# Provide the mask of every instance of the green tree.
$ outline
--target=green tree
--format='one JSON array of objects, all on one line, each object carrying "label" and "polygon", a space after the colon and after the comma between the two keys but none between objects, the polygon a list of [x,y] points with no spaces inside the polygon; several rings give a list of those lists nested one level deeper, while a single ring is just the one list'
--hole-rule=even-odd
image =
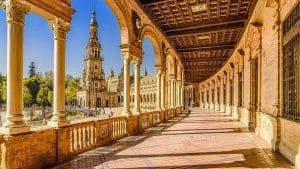
[{"label": "green tree", "polygon": [[30,78],[36,75],[36,67],[34,62],[31,62],[28,68],[29,68],[28,73],[28,75]]},{"label": "green tree", "polygon": [[79,89],[80,85],[80,80],[79,78],[75,78],[71,80],[70,80],[67,86],[65,91],[66,97],[66,102],[69,104],[76,103],[77,100],[76,95]]},{"label": "green tree", "polygon": [[0,73],[0,104],[2,104],[6,102],[6,76],[2,76]]},{"label": "green tree", "polygon": [[23,87],[23,97],[24,105],[29,107],[30,106],[32,105],[33,101],[33,99],[29,89],[25,84]]},{"label": "green tree", "polygon": [[24,81],[24,86],[25,84],[28,88],[31,94],[34,101],[34,103],[36,103],[37,95],[40,89],[41,82],[40,78],[39,78],[35,76],[34,76],[30,78],[25,78]]},{"label": "green tree", "polygon": [[47,99],[48,103],[52,105],[53,103],[53,92],[51,90],[48,92]]},{"label": "green tree", "polygon": [[47,87],[51,90],[53,90],[53,83],[54,75],[53,71],[47,71],[49,72],[45,72],[42,78],[42,80],[46,86]]},{"label": "green tree", "polygon": [[7,91],[6,89],[7,85],[6,87],[7,81],[5,80],[7,80],[6,76],[2,76],[0,73],[0,104],[4,104],[6,101],[6,97]]},{"label": "green tree", "polygon": [[42,105],[44,100],[44,104],[47,104],[48,102],[48,94],[50,90],[49,88],[45,86],[43,90],[43,88],[44,87],[40,86],[40,89],[37,95],[37,99],[36,100],[39,105]]}]

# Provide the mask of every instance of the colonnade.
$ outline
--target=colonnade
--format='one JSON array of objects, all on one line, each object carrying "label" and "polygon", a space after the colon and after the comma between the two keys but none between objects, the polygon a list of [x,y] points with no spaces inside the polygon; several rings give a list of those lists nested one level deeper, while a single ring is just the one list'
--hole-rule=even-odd
[{"label": "colonnade", "polygon": [[199,93],[200,99],[199,97],[200,107],[202,108],[214,110],[224,112],[227,114],[232,114],[234,118],[238,119],[240,116],[240,109],[243,105],[242,97],[243,93],[243,89],[242,78],[243,77],[242,70],[242,66],[238,65],[233,65],[228,71],[224,71],[222,75],[217,77],[208,83],[199,85]]},{"label": "colonnade", "polygon": [[[15,134],[27,132],[29,131],[29,127],[25,123],[23,119],[24,118],[23,111],[23,87],[22,83],[23,77],[23,68],[24,24],[26,15],[30,12],[30,7],[17,1],[9,1],[1,2],[1,5],[5,10],[7,18],[7,110],[6,121],[0,129],[1,134]],[[59,127],[70,124],[66,118],[65,107],[65,69],[66,37],[70,27],[70,23],[65,21],[60,18],[56,18],[49,20],[49,26],[53,32],[54,52],[54,84],[53,97],[54,95],[53,104],[53,116],[48,125],[56,127]]]},{"label": "colonnade", "polygon": [[[30,128],[24,121],[23,108],[23,87],[22,83],[23,77],[23,60],[24,26],[25,18],[28,12],[30,12],[30,7],[18,1],[10,0],[1,3],[1,6],[5,9],[7,16],[7,112],[6,121],[0,129],[0,133],[5,134],[15,134],[29,132]],[[67,115],[65,111],[65,84],[66,40],[67,34],[70,28],[70,22],[64,20],[58,17],[49,20],[49,26],[53,33],[54,53],[53,60],[54,60],[53,109],[53,117],[48,123],[49,126],[58,127],[66,126],[70,123],[66,117]],[[132,51],[129,45],[125,47],[121,47],[121,51],[124,67],[124,107],[121,115],[126,117],[139,115],[141,111],[140,80],[140,68],[142,55],[142,51],[137,52],[139,55]],[[167,108],[173,108],[182,106],[183,89],[181,81],[176,81],[176,74],[166,74],[165,62],[161,65],[158,65],[156,69],[157,90],[156,93],[156,110],[164,110]],[[130,63],[134,62],[134,83],[135,87],[134,96],[134,109],[130,111]]]},{"label": "colonnade", "polygon": [[[140,85],[140,70],[141,60],[137,58],[129,58],[131,57],[125,58],[123,57],[124,65],[124,106],[122,116],[126,116],[126,117],[138,115],[141,111],[141,107],[147,105],[157,111],[163,111],[169,108],[183,107],[183,98],[184,88],[182,84],[182,80],[176,80],[175,75],[171,74],[167,75],[165,66],[157,65],[155,70],[156,74],[156,90],[155,94],[151,94],[151,98],[144,97],[146,96],[141,96]],[[133,62],[134,66],[134,91],[133,96],[130,96],[130,91],[125,89],[130,89],[130,73],[129,75],[130,69],[130,62]],[[122,56],[129,56],[127,53],[123,53]],[[126,97],[130,98],[127,100],[125,99]],[[129,108],[133,107],[133,111]],[[131,98],[134,97],[134,102]],[[167,77],[170,79],[167,81]],[[131,104],[133,101],[133,105]],[[142,99],[142,104],[141,102]]]}]

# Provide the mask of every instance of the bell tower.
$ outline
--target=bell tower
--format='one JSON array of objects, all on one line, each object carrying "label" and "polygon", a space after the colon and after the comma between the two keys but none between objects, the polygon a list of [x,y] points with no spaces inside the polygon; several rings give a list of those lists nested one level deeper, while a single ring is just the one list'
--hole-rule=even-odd
[{"label": "bell tower", "polygon": [[103,67],[103,59],[101,45],[98,38],[98,24],[96,18],[96,13],[94,10],[92,13],[92,17],[89,26],[89,38],[88,42],[86,46],[86,55],[84,59],[84,68],[82,80],[82,86],[84,90],[89,90],[92,92],[98,92],[105,91],[105,75]]}]

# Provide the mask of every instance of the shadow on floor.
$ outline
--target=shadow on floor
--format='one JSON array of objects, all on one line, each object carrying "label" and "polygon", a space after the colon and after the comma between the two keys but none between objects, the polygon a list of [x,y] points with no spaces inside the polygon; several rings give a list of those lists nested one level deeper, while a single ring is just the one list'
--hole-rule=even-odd
[{"label": "shadow on floor", "polygon": [[[243,133],[240,127],[232,128],[233,127],[193,129],[189,128],[180,130],[172,129],[173,126],[177,124],[184,124],[190,122],[184,122],[192,118],[199,117],[197,118],[210,117],[209,112],[205,111],[204,116],[195,116],[195,114],[182,114],[169,122],[158,125],[155,129],[146,130],[145,133],[138,136],[133,136],[133,140],[128,139],[125,141],[120,140],[108,146],[103,146],[76,156],[73,160],[54,168],[55,169],[87,168],[105,168],[109,169],[113,168],[144,169],[154,169],[193,168],[197,169],[208,168],[237,168],[241,167],[252,168],[274,168],[278,167],[283,168],[290,168],[290,163],[280,155],[276,154],[276,158],[270,158],[265,152],[273,152],[269,149],[260,148],[242,149],[227,151],[215,151],[213,150],[200,152],[174,153],[161,153],[155,152],[151,154],[147,154],[137,151],[132,152],[133,150],[129,151],[132,155],[128,155],[128,148],[129,149],[143,143],[144,141],[153,137],[173,135],[184,135],[189,134],[197,135],[206,134]],[[197,123],[206,122],[206,123],[229,122],[226,120],[193,120]],[[220,116],[225,114],[213,112],[212,116],[219,114]],[[195,131],[190,134],[189,131]],[[171,133],[173,132],[180,132],[178,133]],[[227,131],[221,131],[223,130],[229,130]]]}]

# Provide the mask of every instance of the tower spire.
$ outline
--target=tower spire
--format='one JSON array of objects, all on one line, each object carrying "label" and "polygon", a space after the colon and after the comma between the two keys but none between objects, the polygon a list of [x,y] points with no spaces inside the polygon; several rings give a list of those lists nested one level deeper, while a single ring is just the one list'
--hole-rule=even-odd
[{"label": "tower spire", "polygon": [[93,12],[95,12],[95,0],[93,0]]}]

